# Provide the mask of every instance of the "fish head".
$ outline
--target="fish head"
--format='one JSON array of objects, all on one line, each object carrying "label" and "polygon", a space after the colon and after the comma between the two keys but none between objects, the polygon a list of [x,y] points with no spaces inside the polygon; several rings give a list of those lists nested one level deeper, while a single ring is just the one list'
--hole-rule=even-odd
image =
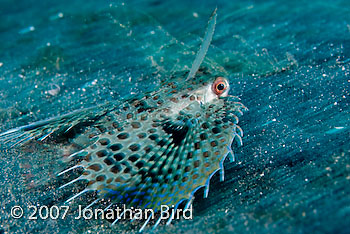
[{"label": "fish head", "polygon": [[216,79],[211,82],[203,84],[203,87],[199,88],[193,92],[193,95],[195,95],[197,101],[202,104],[207,104],[213,102],[213,101],[221,98],[222,97],[227,97],[230,88],[229,83],[227,79],[222,77],[217,77]]},{"label": "fish head", "polygon": [[167,116],[175,117],[181,113],[186,112],[191,115],[201,116],[205,118],[205,116],[213,115],[217,118],[223,118],[225,114],[229,113],[231,109],[235,109],[239,100],[240,99],[229,94],[230,88],[230,84],[228,79],[224,77],[205,74],[202,76],[197,76],[189,80],[178,82],[174,81],[162,84],[162,94],[156,97],[163,98],[164,106],[163,104],[163,109]]}]

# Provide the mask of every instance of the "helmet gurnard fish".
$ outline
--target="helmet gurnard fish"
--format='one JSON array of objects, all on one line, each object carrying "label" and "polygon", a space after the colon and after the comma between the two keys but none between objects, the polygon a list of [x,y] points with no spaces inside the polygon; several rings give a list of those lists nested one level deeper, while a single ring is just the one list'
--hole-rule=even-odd
[{"label": "helmet gurnard fish", "polygon": [[[229,95],[230,85],[228,79],[218,76],[214,76],[207,72],[198,72],[212,39],[215,27],[217,14],[215,9],[210,19],[204,38],[190,71],[176,77],[170,77],[162,81],[161,88],[113,102],[109,102],[101,105],[83,109],[57,117],[10,130],[0,134],[0,141],[14,142],[13,146],[24,144],[31,140],[43,141],[48,138],[58,136],[63,137],[74,130],[76,135],[84,135],[89,139],[82,149],[70,155],[69,159],[81,158],[75,165],[60,172],[58,176],[65,174],[76,168],[82,168],[83,174],[60,187],[65,188],[78,181],[86,181],[86,185],[83,190],[69,198],[66,202],[70,202],[75,198],[88,192],[97,192],[97,199],[94,203],[102,199],[109,201],[110,206],[117,204],[124,204],[129,207],[135,207],[159,211],[161,205],[173,206],[173,213],[181,203],[188,207],[192,200],[195,192],[200,188],[205,188],[205,196],[208,195],[210,178],[217,172],[221,170],[221,179],[224,174],[223,162],[228,155],[233,160],[232,144],[235,140],[241,146],[243,133],[238,124],[238,118],[246,109],[237,97]],[[148,218],[140,230],[144,229],[149,221]],[[159,225],[159,218],[154,226]]]}]

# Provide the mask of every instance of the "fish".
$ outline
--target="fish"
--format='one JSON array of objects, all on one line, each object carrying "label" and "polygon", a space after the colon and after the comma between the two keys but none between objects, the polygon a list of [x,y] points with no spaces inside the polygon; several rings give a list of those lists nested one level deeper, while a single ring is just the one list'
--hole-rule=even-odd
[{"label": "fish", "polygon": [[[81,168],[82,172],[78,177],[61,186],[60,189],[67,188],[78,181],[85,181],[85,188],[65,201],[69,203],[88,192],[97,192],[97,198],[89,207],[103,199],[109,201],[109,207],[116,204],[122,204],[143,209],[151,209],[155,212],[160,211],[161,204],[173,207],[172,212],[176,212],[180,204],[190,205],[193,200],[195,192],[204,187],[204,197],[208,196],[210,180],[215,173],[221,172],[221,180],[224,180],[224,162],[227,156],[234,162],[233,144],[242,145],[243,130],[238,126],[239,118],[247,109],[236,96],[229,95],[230,85],[228,78],[220,76],[214,76],[200,66],[209,48],[215,29],[217,13],[215,9],[211,16],[201,45],[190,70],[182,74],[175,74],[161,81],[160,89],[147,91],[141,94],[133,95],[122,100],[112,101],[13,129],[0,134],[0,143],[12,143],[11,147],[19,147],[30,141],[42,141],[67,136],[78,138],[84,135],[87,139],[81,150],[68,155],[68,161],[80,158],[76,164],[58,173],[58,177],[70,172],[77,168]],[[147,219],[139,231],[143,231],[150,219]],[[160,223],[161,217],[154,223],[154,229]],[[173,214],[166,223],[171,224]]]}]

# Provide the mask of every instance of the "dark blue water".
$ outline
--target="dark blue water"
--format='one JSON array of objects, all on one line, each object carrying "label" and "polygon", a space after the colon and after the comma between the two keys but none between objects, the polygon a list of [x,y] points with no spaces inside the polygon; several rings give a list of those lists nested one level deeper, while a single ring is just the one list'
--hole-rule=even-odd
[{"label": "dark blue water", "polygon": [[[235,150],[237,159],[235,163],[225,163],[225,182],[220,182],[218,174],[213,177],[209,197],[204,200],[200,190],[194,202],[194,219],[178,221],[169,226],[161,226],[156,230],[161,233],[215,233],[249,232],[256,233],[350,233],[350,144],[350,95],[350,3],[346,1],[198,1],[129,1],[124,3],[116,1],[18,1],[0,0],[0,132],[18,126],[67,112],[149,89],[156,89],[160,79],[178,71],[189,69],[201,42],[210,13],[217,7],[218,13],[216,31],[205,61],[218,73],[230,78],[232,89],[231,94],[239,96],[249,110],[240,120],[240,125],[244,131],[243,146]],[[57,167],[58,150],[42,145],[33,147],[25,152],[18,150],[2,151],[0,159],[1,233],[46,233],[131,232],[136,232],[141,225],[124,223],[111,227],[108,222],[98,220],[42,220],[14,219],[10,217],[10,208],[15,205],[26,206],[56,199],[50,186],[36,187],[37,181],[45,182]]]}]

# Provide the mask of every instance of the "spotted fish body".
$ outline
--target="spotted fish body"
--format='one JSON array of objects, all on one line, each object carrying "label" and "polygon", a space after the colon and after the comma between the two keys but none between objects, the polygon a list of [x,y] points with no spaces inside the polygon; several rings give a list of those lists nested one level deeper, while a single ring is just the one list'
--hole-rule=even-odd
[{"label": "spotted fish body", "polygon": [[198,91],[198,86],[206,87],[205,82],[201,79],[179,92],[176,89],[183,89],[179,83],[173,82],[167,83],[164,90],[146,95],[142,98],[126,104],[120,109],[108,112],[105,117],[99,120],[97,129],[91,130],[90,138],[95,142],[73,156],[82,156],[86,157],[77,165],[84,168],[84,172],[77,180],[88,180],[88,185],[84,191],[95,190],[103,197],[115,199],[119,202],[144,208],[159,209],[160,205],[173,205],[183,200],[190,199],[196,189],[207,184],[209,179],[214,172],[221,168],[223,160],[228,153],[233,139],[241,143],[242,131],[237,125],[238,117],[244,109],[243,105],[237,102],[231,97],[225,97],[201,104],[200,100],[204,98],[202,93]]},{"label": "spotted fish body", "polygon": [[[83,168],[83,173],[77,178],[62,186],[66,187],[77,181],[86,181],[86,188],[68,199],[68,202],[89,191],[97,191],[99,198],[108,200],[113,204],[125,204],[129,207],[134,207],[152,209],[157,212],[162,205],[177,206],[186,200],[189,206],[195,192],[202,187],[206,187],[205,196],[209,190],[209,182],[212,175],[220,169],[223,177],[223,162],[229,154],[233,160],[232,146],[233,140],[241,144],[243,132],[238,125],[238,118],[246,108],[239,102],[238,98],[228,95],[229,87],[228,81],[224,78],[212,76],[210,72],[198,73],[186,79],[184,74],[163,81],[159,90],[147,92],[136,97],[132,97],[120,102],[112,102],[96,107],[85,109],[48,120],[11,130],[0,135],[0,140],[16,140],[16,144],[21,144],[32,139],[43,140],[54,134],[63,135],[79,127],[86,126],[81,134],[88,137],[88,141],[81,150],[69,156],[70,160],[78,157],[83,158],[76,165],[63,171],[59,175],[67,173],[71,170],[79,167]],[[225,89],[217,90],[220,84]]]}]

